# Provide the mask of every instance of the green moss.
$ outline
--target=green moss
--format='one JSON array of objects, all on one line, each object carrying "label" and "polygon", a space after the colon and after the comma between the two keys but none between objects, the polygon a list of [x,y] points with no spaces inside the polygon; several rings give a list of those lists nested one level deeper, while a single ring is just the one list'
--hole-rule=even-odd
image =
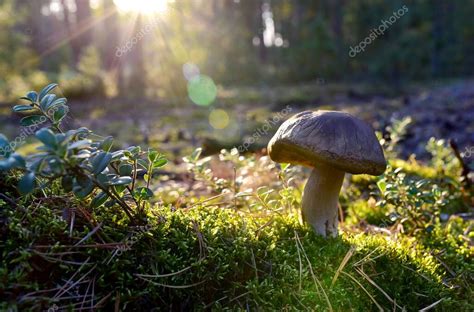
[{"label": "green moss", "polygon": [[[392,309],[393,304],[382,292],[408,310],[417,310],[445,297],[438,307],[454,307],[455,293],[442,284],[443,270],[424,249],[413,249],[413,243],[407,240],[393,241],[380,236],[366,235],[347,235],[327,240],[315,235],[310,229],[298,223],[296,216],[285,214],[272,217],[239,213],[228,209],[202,208],[175,211],[158,207],[150,217],[150,227],[145,230],[133,229],[115,224],[105,224],[99,232],[80,244],[97,245],[89,248],[59,246],[72,246],[89,232],[86,220],[78,213],[73,237],[69,237],[67,224],[59,218],[61,211],[40,206],[26,219],[22,219],[13,212],[9,214],[8,239],[3,249],[0,276],[3,302],[1,308],[16,304],[19,309],[45,309],[53,303],[44,298],[52,298],[54,292],[31,295],[30,300],[18,300],[33,289],[42,290],[57,287],[73,276],[73,281],[83,277],[87,281],[94,281],[96,302],[110,294],[103,304],[103,310],[110,310],[118,302],[123,309],[148,311],[155,307],[159,310],[220,309],[300,310],[304,309],[327,310],[331,305],[334,310],[376,310],[375,302],[386,309]],[[128,249],[121,251],[104,247],[103,237],[116,241],[127,242]],[[331,287],[333,279],[344,258],[353,248],[355,251]],[[41,250],[49,256],[38,256],[38,245],[54,245],[58,246]],[[58,306],[73,305],[78,302],[70,299],[57,301]],[[85,294],[88,282],[75,289],[80,294]],[[74,251],[59,257],[57,252]],[[378,286],[373,286],[364,274]],[[88,260],[87,265],[78,266]]]},{"label": "green moss", "polygon": [[400,168],[409,175],[413,175],[421,178],[430,179],[436,179],[439,174],[437,170],[431,167],[422,165],[413,158],[408,161],[397,159],[390,160],[389,163],[394,169]]},{"label": "green moss", "polygon": [[380,226],[386,225],[387,223],[391,223],[387,217],[388,211],[387,207],[376,206],[374,201],[369,202],[365,200],[357,200],[350,204],[348,209],[347,216],[345,222],[351,225],[357,225],[360,221],[364,221],[370,224]]}]

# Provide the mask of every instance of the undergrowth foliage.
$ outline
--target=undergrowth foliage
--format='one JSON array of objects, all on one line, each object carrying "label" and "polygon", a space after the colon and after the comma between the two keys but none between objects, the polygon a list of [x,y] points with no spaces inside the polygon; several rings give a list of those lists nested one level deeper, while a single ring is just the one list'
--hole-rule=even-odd
[{"label": "undergrowth foliage", "polygon": [[[102,137],[95,134],[85,127],[64,131],[61,122],[66,116],[69,110],[65,98],[59,98],[50,92],[56,88],[58,84],[50,84],[39,92],[31,91],[22,99],[28,101],[29,105],[17,105],[12,109],[16,112],[26,112],[31,113],[20,121],[23,126],[27,126],[42,120],[48,121],[44,127],[35,132],[35,136],[42,144],[36,153],[25,158],[14,152],[11,148],[11,144],[5,136],[0,135],[0,147],[4,153],[0,163],[0,170],[6,172],[13,170],[19,171],[23,174],[18,184],[18,191],[25,196],[39,191],[44,193],[54,182],[59,180],[64,191],[73,193],[77,198],[82,199],[92,197],[90,205],[94,207],[119,205],[132,223],[145,223],[145,210],[149,208],[148,200],[153,196],[150,186],[154,171],[167,163],[166,158],[155,150],[142,151],[140,147],[133,146],[123,150],[112,151],[113,137]],[[146,183],[142,187],[136,182],[139,175],[144,176]]]},{"label": "undergrowth foliage", "polygon": [[462,219],[462,213],[469,212],[473,192],[459,180],[460,164],[443,141],[430,140],[426,148],[433,156],[429,166],[420,163],[413,157],[407,161],[396,159],[397,143],[402,139],[410,120],[395,122],[381,141],[389,152],[390,164],[381,177],[351,176],[341,193],[342,236],[323,240],[297,218],[304,181],[309,172],[301,167],[274,163],[266,156],[241,156],[237,150],[223,151],[216,156],[202,157],[200,148],[183,160],[191,176],[176,198],[167,195],[175,190],[152,186],[156,170],[167,164],[166,158],[155,150],[134,146],[124,149],[114,149],[112,137],[102,137],[85,128],[67,129],[63,122],[69,111],[66,100],[51,93],[58,86],[52,83],[39,92],[29,92],[23,99],[28,103],[15,106],[13,111],[24,115],[21,124],[37,127],[33,137],[40,143],[37,151],[26,156],[19,155],[6,137],[0,135],[0,235],[1,239],[0,282],[0,310],[105,310],[121,309],[138,311],[169,310],[273,310],[364,311],[375,310],[408,311],[426,309],[472,311],[473,258],[474,254],[472,221]]}]

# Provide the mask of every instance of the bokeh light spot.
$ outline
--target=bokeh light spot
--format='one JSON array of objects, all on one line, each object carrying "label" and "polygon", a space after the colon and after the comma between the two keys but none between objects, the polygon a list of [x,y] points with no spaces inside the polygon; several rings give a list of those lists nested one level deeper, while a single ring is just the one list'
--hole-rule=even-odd
[{"label": "bokeh light spot", "polygon": [[200,75],[200,71],[197,65],[196,65],[192,63],[185,63],[183,66],[183,74],[185,78],[189,81],[196,77],[197,77]]},{"label": "bokeh light spot", "polygon": [[221,109],[216,109],[212,111],[211,112],[209,116],[209,122],[211,126],[215,129],[225,129],[229,124],[230,117],[226,111]]},{"label": "bokeh light spot", "polygon": [[196,104],[202,106],[207,106],[213,103],[217,95],[217,88],[213,80],[207,76],[201,75],[191,79],[188,84],[188,94],[190,99]]}]

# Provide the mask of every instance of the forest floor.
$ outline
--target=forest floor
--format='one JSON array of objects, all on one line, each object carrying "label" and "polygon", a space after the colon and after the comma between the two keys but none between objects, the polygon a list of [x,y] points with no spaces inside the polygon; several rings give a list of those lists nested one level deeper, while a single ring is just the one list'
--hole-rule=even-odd
[{"label": "forest floor", "polygon": [[[259,135],[248,150],[255,151],[263,148],[284,119],[301,111],[323,109],[347,111],[370,123],[377,130],[382,132],[395,120],[400,120],[407,116],[411,118],[411,123],[403,140],[399,142],[401,155],[406,158],[411,154],[416,154],[418,159],[424,159],[427,155],[423,145],[432,137],[448,140],[454,139],[462,152],[474,146],[474,81],[464,80],[411,87],[397,92],[384,86],[327,84],[319,82],[288,86],[272,87],[248,87],[220,88],[216,102],[210,107],[201,107],[193,104],[185,97],[174,101],[162,100],[155,101],[145,100],[132,104],[128,101],[120,99],[103,99],[71,100],[69,104],[72,110],[68,122],[73,127],[78,125],[87,127],[99,134],[107,134],[115,137],[125,146],[132,144],[149,145],[170,153],[169,157],[186,155],[196,147],[203,146],[207,154],[218,153],[223,147],[228,149],[239,146],[258,131]],[[3,133],[13,136],[20,117],[12,114],[9,105],[0,105],[0,121]],[[223,129],[214,129],[209,122],[209,115],[215,108],[225,112],[228,122]],[[279,121],[266,128],[261,128],[276,116],[280,116]]]},{"label": "forest floor", "polygon": [[[31,196],[20,196],[13,186],[18,184],[16,175],[0,175],[0,188],[17,202],[17,210],[0,198],[0,237],[5,251],[0,266],[0,310],[65,310],[90,304],[107,311],[118,307],[138,311],[163,310],[222,309],[247,310],[357,310],[426,311],[430,309],[473,311],[474,250],[473,217],[474,200],[472,183],[465,179],[459,160],[445,141],[429,141],[430,137],[457,140],[461,151],[474,146],[474,81],[459,81],[444,85],[412,87],[397,95],[391,90],[366,85],[346,86],[317,83],[286,87],[220,89],[216,103],[211,107],[199,107],[184,99],[179,106],[171,101],[141,101],[132,105],[126,100],[71,100],[67,127],[88,127],[96,133],[116,137],[115,148],[132,145],[150,146],[166,154],[170,162],[152,176],[158,181],[149,187],[154,196],[149,199],[148,227],[143,231],[128,224],[126,216],[116,205],[92,207],[89,198],[78,199],[62,189],[58,183]],[[314,234],[311,228],[297,221],[303,187],[309,172],[300,166],[278,166],[262,153],[268,139],[284,119],[306,109],[332,109],[348,111],[369,122],[388,139],[383,143],[388,164],[386,172],[381,176],[347,175],[339,197],[341,218],[339,237],[327,240]],[[10,104],[0,107],[1,130],[11,138],[18,134],[19,116],[13,116]],[[384,132],[405,117],[412,118],[405,135],[395,136],[394,131]],[[248,149],[254,152],[242,156],[229,149],[240,146],[256,133],[260,136]],[[28,140],[18,153],[29,154],[39,145]],[[201,157],[195,148],[201,146],[214,157]],[[217,122],[209,116],[219,109]],[[407,156],[413,152],[421,162]],[[138,184],[145,183],[140,175]]]}]

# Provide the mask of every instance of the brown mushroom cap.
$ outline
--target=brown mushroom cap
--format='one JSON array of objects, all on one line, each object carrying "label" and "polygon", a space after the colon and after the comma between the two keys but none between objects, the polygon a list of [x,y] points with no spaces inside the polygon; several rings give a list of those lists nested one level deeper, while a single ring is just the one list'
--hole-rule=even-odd
[{"label": "brown mushroom cap", "polygon": [[276,162],[298,164],[313,167],[323,163],[352,174],[363,174],[380,175],[385,171],[386,163],[382,148],[371,126],[359,119],[347,113],[335,111],[308,111],[302,112],[292,117],[283,123],[268,144],[269,157]]}]

